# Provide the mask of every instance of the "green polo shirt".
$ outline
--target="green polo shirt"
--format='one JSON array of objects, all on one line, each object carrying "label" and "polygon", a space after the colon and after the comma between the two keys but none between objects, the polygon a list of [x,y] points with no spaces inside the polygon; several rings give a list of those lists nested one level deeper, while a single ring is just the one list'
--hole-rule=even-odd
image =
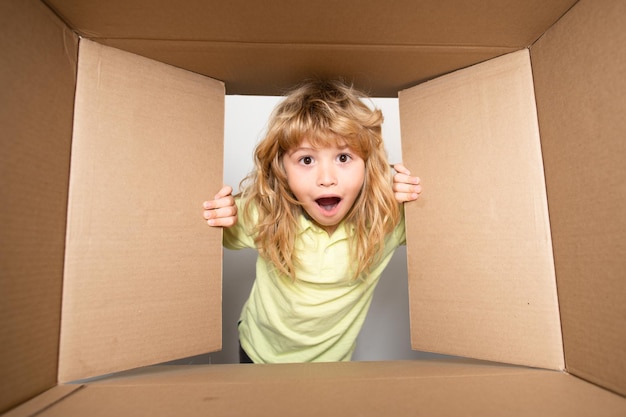
[{"label": "green polo shirt", "polygon": [[[271,263],[259,256],[256,265],[256,278],[249,297],[242,310],[239,327],[240,344],[255,363],[267,363],[349,361],[354,350],[357,338],[372,300],[374,291],[384,269],[398,246],[405,243],[404,216],[392,233],[386,237],[383,255],[366,279],[354,280],[348,242],[352,228],[342,222],[331,236],[304,216],[300,216],[300,229],[294,246],[301,262],[297,266],[295,281],[276,270]],[[224,230],[224,246],[230,249],[255,248],[253,237],[247,231],[253,229],[243,222],[243,216],[239,215],[238,225]],[[238,213],[242,213],[241,201],[237,199]]]}]

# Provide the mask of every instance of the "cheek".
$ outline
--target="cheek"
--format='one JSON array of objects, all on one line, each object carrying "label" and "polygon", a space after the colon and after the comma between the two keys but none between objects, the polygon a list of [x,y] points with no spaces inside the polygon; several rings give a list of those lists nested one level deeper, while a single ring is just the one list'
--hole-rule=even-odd
[{"label": "cheek", "polygon": [[365,182],[366,173],[365,166],[363,163],[354,175],[355,186],[359,188],[359,189],[362,188]]},{"label": "cheek", "polygon": [[302,177],[292,172],[289,176],[289,171],[285,171],[287,172],[287,186],[289,190],[297,200],[301,200],[304,193],[304,183],[305,183],[302,179]]},{"label": "cheek", "polygon": [[359,172],[355,172],[349,176],[348,180],[344,183],[345,189],[350,191],[353,195],[355,199],[363,188],[365,181],[365,177],[363,173]]},{"label": "cheek", "polygon": [[282,167],[282,172],[284,173],[286,180],[287,185],[292,191],[294,187],[294,179],[298,176],[294,173],[294,169],[287,163],[283,162]]}]

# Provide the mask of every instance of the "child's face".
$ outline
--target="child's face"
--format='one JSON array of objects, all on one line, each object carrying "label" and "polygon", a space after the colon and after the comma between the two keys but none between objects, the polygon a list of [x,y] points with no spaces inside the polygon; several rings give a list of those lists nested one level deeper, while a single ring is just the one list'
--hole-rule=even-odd
[{"label": "child's face", "polygon": [[283,163],[287,176],[289,188],[311,218],[331,235],[337,226],[345,217],[353,205],[363,185],[365,176],[365,164],[362,158],[349,148],[336,145],[320,148],[314,148],[305,138],[300,145],[283,156]]}]

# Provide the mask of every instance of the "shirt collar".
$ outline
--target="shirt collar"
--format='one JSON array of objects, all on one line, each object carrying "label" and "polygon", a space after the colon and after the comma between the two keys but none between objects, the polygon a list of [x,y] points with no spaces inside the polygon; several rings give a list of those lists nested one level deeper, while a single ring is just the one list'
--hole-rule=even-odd
[{"label": "shirt collar", "polygon": [[[300,229],[299,234],[303,235],[311,233],[319,234],[323,234],[328,236],[326,231],[317,224],[306,214],[301,214],[299,221]],[[345,221],[342,221],[337,227],[333,234],[329,237],[332,241],[336,241],[348,238],[348,230],[355,228],[351,225],[347,225]]]}]

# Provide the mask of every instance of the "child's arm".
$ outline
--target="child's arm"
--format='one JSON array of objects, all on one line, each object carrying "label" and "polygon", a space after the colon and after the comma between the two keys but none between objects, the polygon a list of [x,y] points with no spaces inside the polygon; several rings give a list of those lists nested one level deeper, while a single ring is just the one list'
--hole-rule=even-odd
[{"label": "child's arm", "polygon": [[229,186],[224,186],[215,196],[213,200],[205,201],[203,204],[203,216],[209,226],[229,227],[234,226],[237,222],[237,208],[232,193],[233,189]]},{"label": "child's arm", "polygon": [[409,171],[403,164],[399,163],[392,166],[396,172],[393,178],[393,189],[395,197],[398,203],[401,203],[411,201],[418,199],[422,191],[422,187],[420,183],[420,178],[411,176]]}]

